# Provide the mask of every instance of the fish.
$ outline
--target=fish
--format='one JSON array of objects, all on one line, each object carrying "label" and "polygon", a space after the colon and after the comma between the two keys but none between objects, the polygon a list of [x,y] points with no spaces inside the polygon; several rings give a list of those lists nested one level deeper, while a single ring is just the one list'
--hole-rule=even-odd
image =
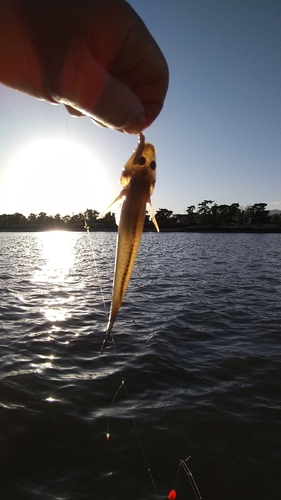
[{"label": "fish", "polygon": [[145,137],[143,133],[140,133],[138,139],[138,146],[123,168],[120,179],[122,189],[120,193],[113,203],[108,206],[106,210],[99,215],[99,219],[103,217],[109,212],[113,212],[117,209],[115,217],[118,229],[113,285],[112,297],[108,321],[104,339],[101,348],[101,354],[103,353],[110,335],[130,280],[140,244],[147,209],[158,233],[159,228],[153,212],[150,198],[153,192],[156,180],[156,154],[154,146],[149,143],[145,143]]}]

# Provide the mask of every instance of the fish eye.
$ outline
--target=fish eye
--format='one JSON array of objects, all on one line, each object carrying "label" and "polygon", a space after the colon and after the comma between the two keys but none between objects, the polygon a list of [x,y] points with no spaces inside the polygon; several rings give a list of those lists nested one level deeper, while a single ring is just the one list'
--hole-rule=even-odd
[{"label": "fish eye", "polygon": [[138,165],[144,165],[146,162],[146,160],[144,156],[140,156],[139,160],[138,161]]},{"label": "fish eye", "polygon": [[150,163],[149,167],[153,170],[157,169],[156,168],[156,163],[154,160]]}]

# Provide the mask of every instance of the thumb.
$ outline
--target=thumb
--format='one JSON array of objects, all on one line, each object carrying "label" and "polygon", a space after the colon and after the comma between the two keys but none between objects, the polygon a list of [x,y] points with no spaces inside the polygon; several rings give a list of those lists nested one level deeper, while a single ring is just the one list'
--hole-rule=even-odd
[{"label": "thumb", "polygon": [[77,116],[81,114],[89,116],[101,125],[118,130],[123,130],[129,133],[139,133],[144,127],[146,122],[144,106],[133,92],[125,85],[109,74],[94,58],[86,46],[83,42],[79,43],[75,42],[70,49],[64,62],[61,74],[58,92],[53,92],[52,97],[56,102],[64,104],[70,113]]}]

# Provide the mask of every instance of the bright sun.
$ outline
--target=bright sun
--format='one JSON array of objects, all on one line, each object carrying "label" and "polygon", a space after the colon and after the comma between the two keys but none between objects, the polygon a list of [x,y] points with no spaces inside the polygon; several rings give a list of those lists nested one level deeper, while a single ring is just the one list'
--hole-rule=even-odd
[{"label": "bright sun", "polygon": [[100,210],[104,207],[106,196],[106,175],[100,161],[95,156],[93,152],[77,143],[71,143],[67,140],[51,138],[30,143],[17,153],[12,160],[5,179],[5,188],[6,206],[11,207],[9,214],[18,211],[24,214],[46,212],[49,216],[58,213],[62,215],[69,215],[83,211],[89,208]]}]

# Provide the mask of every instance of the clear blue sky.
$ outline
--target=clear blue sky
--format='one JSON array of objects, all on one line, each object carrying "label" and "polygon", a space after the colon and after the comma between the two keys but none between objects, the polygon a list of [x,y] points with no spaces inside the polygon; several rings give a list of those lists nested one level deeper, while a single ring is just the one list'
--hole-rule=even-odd
[{"label": "clear blue sky", "polygon": [[[214,200],[218,204],[239,202],[243,206],[260,202],[267,203],[270,209],[281,208],[281,115],[280,111],[281,69],[281,1],[266,0],[130,0],[131,4],[142,18],[164,53],[170,69],[170,85],[164,108],[157,120],[146,132],[146,139],[155,145],[157,152],[157,181],[152,200],[154,210],[166,208],[182,214],[189,205],[196,205],[204,199]],[[43,211],[50,215],[78,213],[90,208],[102,211],[119,193],[118,183],[122,167],[137,144],[136,137],[98,128],[87,118],[76,119],[68,115],[62,106],[52,106],[0,85],[0,214],[20,212],[26,215]]]}]

